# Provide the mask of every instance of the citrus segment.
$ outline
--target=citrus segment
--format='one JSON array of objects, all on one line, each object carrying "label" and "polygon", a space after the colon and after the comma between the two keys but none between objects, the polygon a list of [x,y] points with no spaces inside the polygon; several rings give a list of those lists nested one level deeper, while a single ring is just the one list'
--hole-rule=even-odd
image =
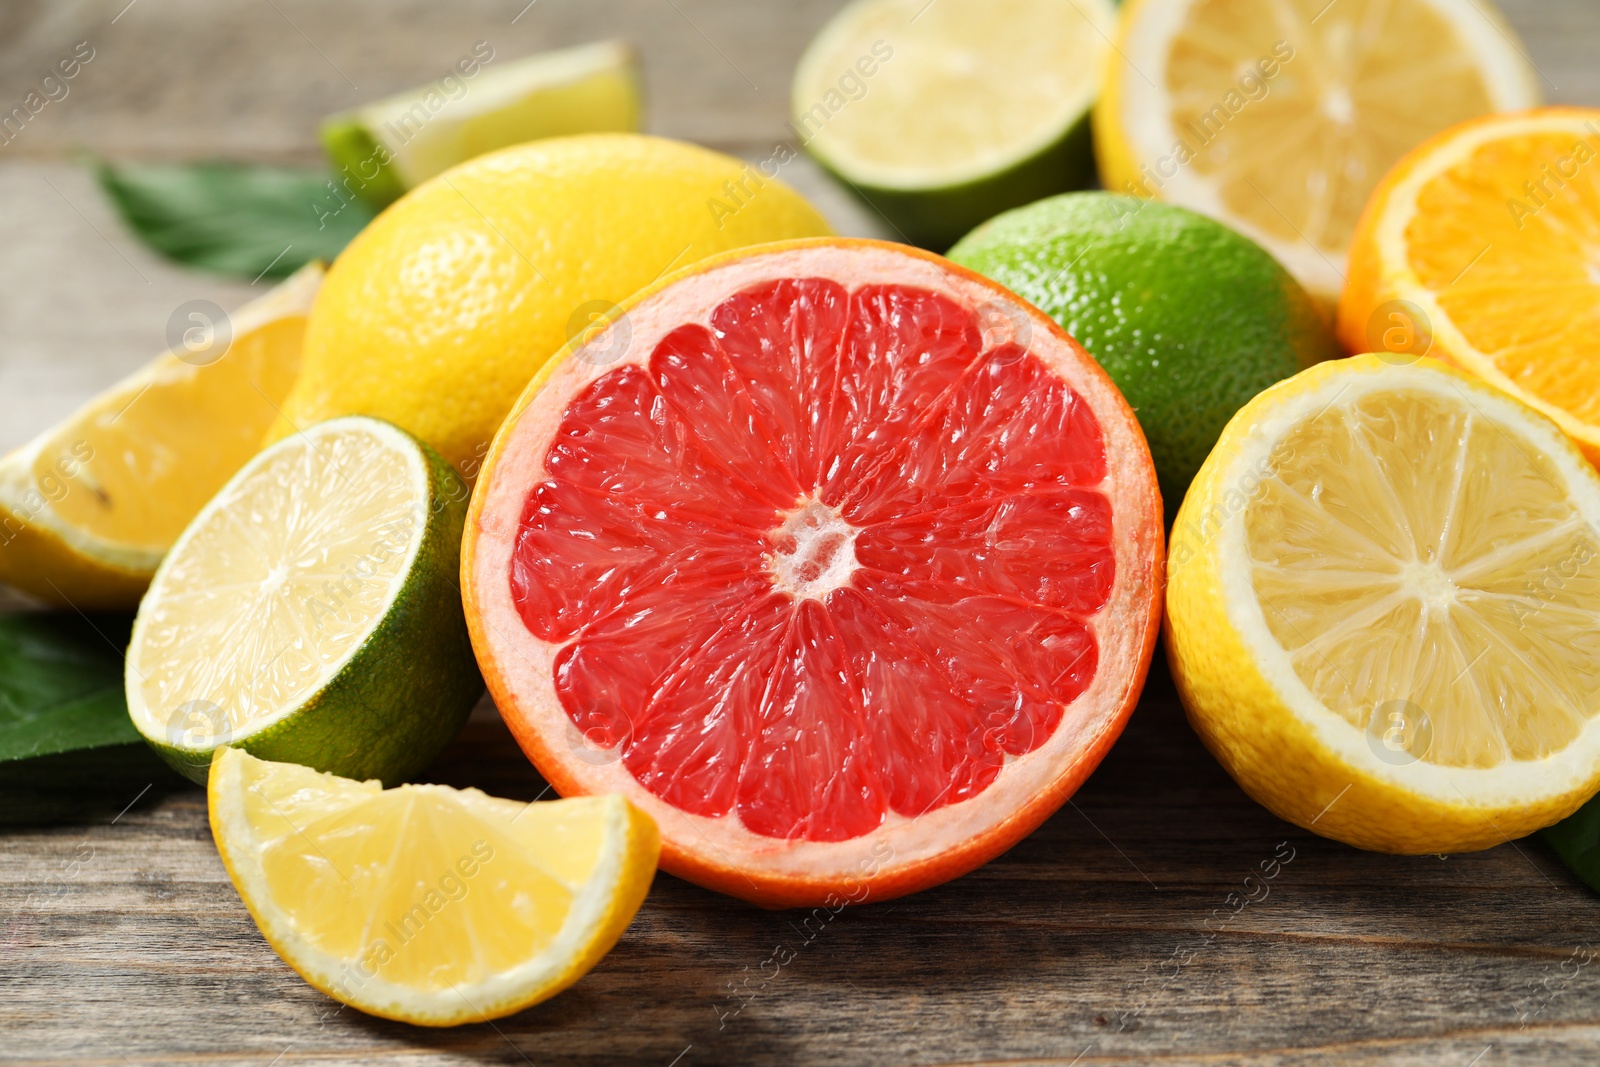
[{"label": "citrus segment", "polygon": [[312,263],[230,317],[214,306],[192,308],[179,317],[181,344],[91,400],[66,419],[0,461],[0,579],[45,600],[85,608],[132,608],[167,550],[206,501],[259,449],[261,437],[297,377],[307,317],[323,276],[322,264]]},{"label": "citrus segment", "polygon": [[[934,257],[871,242],[833,242],[730,258],[642,297],[627,311],[633,342],[619,367],[596,367],[581,346],[529,392],[495,447],[493,481],[476,495],[463,564],[470,615],[497,701],[538,765],[565,792],[620,787],[663,823],[669,868],[762,902],[819,900],[879,842],[896,847],[898,893],[954,875],[1003,849],[1061,802],[1115,734],[1141,681],[1150,640],[1160,509],[1143,440],[1115,390],[1076,344],[1003,290]],[[981,330],[980,306],[1005,325]]]},{"label": "citrus segment", "polygon": [[1400,163],[1375,193],[1352,250],[1351,279],[1340,305],[1339,329],[1346,346],[1371,346],[1374,317],[1386,325],[1395,313],[1433,352],[1549,414],[1594,458],[1600,458],[1600,390],[1594,389],[1592,341],[1600,316],[1600,109],[1549,108],[1482,119],[1453,128],[1422,146]]},{"label": "citrus segment", "polygon": [[499,1017],[546,999],[581,978],[615,943],[643,900],[655,868],[660,839],[648,819],[618,796],[582,798],[528,804],[435,785],[412,785],[384,791],[376,781],[358,782],[224,748],[212,769],[208,787],[213,835],[235,885],[268,942],[313,986],[363,1011],[421,1025],[453,1025]]},{"label": "citrus segment", "polygon": [[1538,414],[1430,361],[1401,367],[1367,355],[1309,371],[1263,394],[1232,423],[1182,508],[1174,532],[1169,598],[1170,656],[1193,723],[1246,790],[1285,818],[1350,843],[1393,851],[1436,852],[1488,847],[1568,815],[1600,782],[1600,575],[1600,478]]},{"label": "citrus segment", "polygon": [[1370,190],[1408,149],[1455,122],[1493,111],[1537,105],[1539,88],[1524,50],[1496,12],[1475,0],[1140,0],[1125,6],[1116,59],[1112,59],[1095,119],[1098,152],[1107,189],[1173,201],[1224,221],[1267,247],[1317,296],[1332,304],[1342,285],[1346,249]]}]

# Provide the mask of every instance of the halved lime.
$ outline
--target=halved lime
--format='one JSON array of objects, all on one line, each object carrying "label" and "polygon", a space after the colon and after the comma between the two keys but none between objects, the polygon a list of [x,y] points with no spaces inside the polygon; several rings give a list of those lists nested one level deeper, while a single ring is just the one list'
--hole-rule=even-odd
[{"label": "halved lime", "polygon": [[1088,120],[1118,16],[1108,0],[859,0],[841,11],[813,41],[799,63],[792,93],[792,130],[814,157],[877,210],[906,239],[941,250],[991,215],[1055,193],[1086,187],[1095,177]]},{"label": "halved lime", "polygon": [[380,209],[421,182],[465,160],[499,148],[541,138],[593,132],[631,132],[639,130],[642,109],[636,50],[623,41],[606,41],[538,54],[514,61],[495,62],[493,50],[482,46],[463,58],[438,81],[325,120],[321,134],[325,150],[340,171],[339,180]]},{"label": "halved lime", "polygon": [[423,768],[459,728],[483,690],[464,623],[457,580],[460,539],[469,492],[457,473],[431,449],[393,425],[364,416],[322,422],[259,453],[198,513],[160,565],[136,618],[126,660],[125,686],[130,716],[143,737],[178,771],[202,783],[217,746],[232,744],[264,759],[298,763],[345,777],[399,782]]}]

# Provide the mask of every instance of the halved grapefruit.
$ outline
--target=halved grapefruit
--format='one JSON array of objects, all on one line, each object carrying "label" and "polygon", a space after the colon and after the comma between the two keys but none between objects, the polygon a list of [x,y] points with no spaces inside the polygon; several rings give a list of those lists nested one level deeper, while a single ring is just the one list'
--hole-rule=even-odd
[{"label": "halved grapefruit", "polygon": [[1157,630],[1163,570],[1162,509],[1149,451],[1129,406],[1091,357],[1045,315],[998,285],[929,253],[871,240],[825,239],[776,244],[703,262],[647,290],[572,344],[532,382],[496,438],[475,492],[463,544],[463,594],[478,659],[506,722],[537,767],[562,795],[620,792],[653,816],[663,832],[662,867],[692,881],[769,907],[875,901],[926,888],[972,869],[1010,847],[1067,800],[1117,738],[1141,690]]}]

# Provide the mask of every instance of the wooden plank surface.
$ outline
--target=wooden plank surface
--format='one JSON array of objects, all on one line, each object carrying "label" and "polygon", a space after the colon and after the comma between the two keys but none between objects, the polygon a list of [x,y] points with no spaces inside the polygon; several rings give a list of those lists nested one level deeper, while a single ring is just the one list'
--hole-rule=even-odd
[{"label": "wooden plank surface", "polygon": [[[1008,855],[956,883],[899,902],[850,908],[826,920],[751,908],[663,875],[622,943],[588,978],[554,1001],[497,1023],[435,1033],[363,1017],[311,991],[265,946],[228,882],[209,839],[202,793],[138,766],[77,794],[58,820],[0,829],[0,1061],[26,1063],[836,1065],[969,1063],[1335,1065],[1588,1065],[1600,1058],[1600,899],[1583,889],[1536,839],[1465,856],[1398,858],[1361,853],[1284,825],[1248,800],[1197,744],[1159,667],[1124,739],[1071,804]],[[482,39],[507,58],[561,44],[618,35],[644,45],[653,129],[761,159],[782,136],[788,78],[800,48],[836,5],[832,0],[547,0],[486,3],[146,0],[99,3],[5,0],[0,3],[0,106],[20,99],[50,65],[86,40],[96,52],[70,90],[0,151],[0,449],[17,444],[159,348],[172,308],[196,296],[236,308],[253,289],[181,271],[150,257],[123,233],[70,155],[84,146],[120,159],[231,158],[311,163],[316,120],[326,111],[428,79]],[[1557,101],[1600,103],[1600,6],[1592,0],[1520,0],[1504,6]],[[544,787],[486,706],[434,769],[434,779],[514,797],[538,797]],[[783,170],[847,232],[876,233],[874,223],[800,159]],[[1275,877],[1245,884],[1265,864]]]}]

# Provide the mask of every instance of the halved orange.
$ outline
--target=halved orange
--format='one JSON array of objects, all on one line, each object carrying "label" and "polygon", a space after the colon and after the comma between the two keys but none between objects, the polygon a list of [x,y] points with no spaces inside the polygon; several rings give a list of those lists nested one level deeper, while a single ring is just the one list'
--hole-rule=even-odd
[{"label": "halved orange", "polygon": [[1000,286],[926,252],[871,240],[825,239],[778,244],[703,262],[636,296],[621,314],[572,344],[531,384],[497,437],[475,492],[463,544],[463,594],[478,658],[503,717],[535,764],[562,795],[621,793],[657,820],[665,870],[770,907],[885,899],[937,884],[987,861],[1025,836],[1070,796],[1118,737],[1143,683],[1158,623],[1163,569],[1162,508],[1147,445],[1129,407],[1097,363],[1046,316]]},{"label": "halved orange", "polygon": [[1372,350],[1439,356],[1552,417],[1594,462],[1600,460],[1600,227],[1600,109],[1559,107],[1490,116],[1453,127],[1407,154],[1378,187],[1363,214],[1352,246],[1349,279],[1339,307],[1340,340],[1352,353]]}]

